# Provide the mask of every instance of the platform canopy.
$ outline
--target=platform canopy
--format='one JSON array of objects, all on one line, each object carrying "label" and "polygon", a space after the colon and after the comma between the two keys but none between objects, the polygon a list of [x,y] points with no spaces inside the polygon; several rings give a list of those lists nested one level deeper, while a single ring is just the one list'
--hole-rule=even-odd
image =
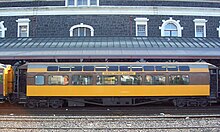
[{"label": "platform canopy", "polygon": [[128,58],[161,59],[220,59],[220,38],[184,38],[174,37],[170,38],[166,37],[73,37],[69,38],[4,38],[0,39],[0,60],[29,59],[84,59],[82,58],[91,59],[97,59],[101,58],[106,59],[123,58]]}]

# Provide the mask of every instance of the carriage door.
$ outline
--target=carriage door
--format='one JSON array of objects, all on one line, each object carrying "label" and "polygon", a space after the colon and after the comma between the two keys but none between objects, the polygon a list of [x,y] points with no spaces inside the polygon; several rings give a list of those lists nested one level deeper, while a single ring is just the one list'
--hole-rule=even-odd
[{"label": "carriage door", "polygon": [[218,69],[214,68],[216,69],[212,68],[214,69],[210,69],[210,96],[211,98],[215,98],[218,97]]},{"label": "carriage door", "polygon": [[218,71],[218,85],[217,83],[218,87],[218,98],[220,95],[220,68]]},{"label": "carriage door", "polygon": [[0,69],[0,96],[3,95],[3,69]]}]

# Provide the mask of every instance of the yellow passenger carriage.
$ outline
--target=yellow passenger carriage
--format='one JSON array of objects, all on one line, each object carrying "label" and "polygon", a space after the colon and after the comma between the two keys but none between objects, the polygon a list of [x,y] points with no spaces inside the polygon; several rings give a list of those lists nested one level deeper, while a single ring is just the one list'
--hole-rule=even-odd
[{"label": "yellow passenger carriage", "polygon": [[138,105],[161,101],[173,101],[176,106],[182,107],[186,105],[194,104],[202,106],[207,106],[211,96],[210,79],[211,79],[209,73],[210,68],[214,68],[216,67],[208,63],[200,62],[185,63],[175,62],[147,62],[143,63],[137,62],[132,63],[104,62],[102,63],[28,63],[20,67],[20,73],[23,74],[19,82],[27,80],[27,82],[22,83],[27,85],[19,85],[20,91],[24,93],[26,102],[29,107],[35,107],[44,104],[56,108],[65,104],[69,106],[84,106],[85,104],[108,105]]}]

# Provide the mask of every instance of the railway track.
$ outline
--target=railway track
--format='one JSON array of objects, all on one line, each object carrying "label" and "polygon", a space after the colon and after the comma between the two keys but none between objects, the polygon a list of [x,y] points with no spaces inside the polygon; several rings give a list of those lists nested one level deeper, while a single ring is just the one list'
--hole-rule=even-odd
[{"label": "railway track", "polygon": [[0,107],[0,115],[8,115],[12,114],[13,115],[38,115],[42,116],[47,115],[53,116],[54,115],[60,116],[64,115],[69,116],[75,116],[79,115],[84,116],[89,116],[104,115],[102,116],[109,115],[117,115],[121,116],[125,115],[129,116],[130,114],[131,116],[136,115],[140,116],[145,115],[158,115],[163,114],[170,115],[168,114],[175,115],[183,115],[204,114],[219,114],[220,108],[220,106],[211,106],[203,108],[197,108],[193,107],[185,108],[176,108],[172,106],[151,106],[131,107],[82,107],[62,108],[57,109],[47,108],[43,108],[31,109],[25,108],[21,106],[10,106],[8,107]]},{"label": "railway track", "polygon": [[219,124],[220,115],[218,114],[216,115],[193,115],[189,116],[185,115],[172,115],[164,116],[166,115],[154,116],[0,116],[0,125],[1,123],[0,129],[3,131],[175,131],[188,130],[201,131],[199,130],[206,131],[218,131],[220,128],[220,122]]}]

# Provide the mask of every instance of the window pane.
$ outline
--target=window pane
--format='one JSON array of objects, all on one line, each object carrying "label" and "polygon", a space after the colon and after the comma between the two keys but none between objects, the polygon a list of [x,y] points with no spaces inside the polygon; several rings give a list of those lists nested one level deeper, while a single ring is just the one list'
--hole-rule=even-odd
[{"label": "window pane", "polygon": [[59,71],[70,71],[70,67],[59,67]]},{"label": "window pane", "polygon": [[72,77],[72,85],[81,85],[82,83],[80,79],[81,79],[81,76],[79,75],[75,75],[73,76]]},{"label": "window pane", "polygon": [[122,75],[121,78],[121,85],[141,85],[142,79],[143,78],[139,75]]},{"label": "window pane", "polygon": [[19,37],[27,37],[27,26],[19,26]]},{"label": "window pane", "polygon": [[44,76],[35,76],[35,85],[44,85]]},{"label": "window pane", "polygon": [[97,0],[90,0],[90,5],[97,5]]},{"label": "window pane", "polygon": [[171,31],[171,36],[176,36],[177,37],[178,36],[178,32],[176,31]]},{"label": "window pane", "polygon": [[85,36],[85,28],[79,28],[79,36]]},{"label": "window pane", "polygon": [[187,85],[188,84],[190,83],[189,76],[190,75],[182,75],[183,84]]},{"label": "window pane", "polygon": [[58,71],[58,66],[48,66],[47,69],[47,71]]},{"label": "window pane", "polygon": [[164,36],[171,36],[171,32],[169,31],[164,31]]},{"label": "window pane", "polygon": [[1,30],[0,33],[0,37],[3,37],[3,34]]},{"label": "window pane", "polygon": [[154,66],[144,66],[144,71],[154,71]]},{"label": "window pane", "polygon": [[190,71],[190,70],[189,66],[179,66],[179,70],[182,71]]},{"label": "window pane", "polygon": [[73,36],[78,36],[78,29],[80,28],[77,28],[73,30]]},{"label": "window pane", "polygon": [[137,36],[146,36],[146,25],[137,25]]},{"label": "window pane", "polygon": [[176,66],[168,66],[167,69],[169,71],[178,71],[178,67]]},{"label": "window pane", "polygon": [[87,3],[88,5],[87,0],[78,0],[78,5],[87,5]]},{"label": "window pane", "polygon": [[130,71],[130,67],[128,66],[120,66],[120,71]]},{"label": "window pane", "polygon": [[106,66],[96,66],[95,70],[96,68],[96,71],[106,71]]},{"label": "window pane", "polygon": [[82,66],[75,66],[71,68],[71,71],[82,71]]},{"label": "window pane", "polygon": [[172,23],[170,23],[165,26],[165,30],[177,30],[177,27]]},{"label": "window pane", "polygon": [[153,84],[156,85],[164,85],[165,83],[166,77],[161,75],[156,75],[152,76],[153,78]]},{"label": "window pane", "polygon": [[94,66],[84,66],[83,69],[85,71],[94,71]]},{"label": "window pane", "polygon": [[154,84],[153,83],[153,79],[151,75],[146,75],[145,80],[145,84],[150,85]]},{"label": "window pane", "polygon": [[142,66],[132,66],[132,71],[142,71]]},{"label": "window pane", "polygon": [[75,85],[91,85],[92,83],[92,76],[86,75],[74,75],[72,78],[72,84]]},{"label": "window pane", "polygon": [[189,76],[187,75],[170,75],[169,78],[169,84],[174,85],[185,85],[189,84]]},{"label": "window pane", "polygon": [[48,79],[48,84],[51,85],[67,85],[69,82],[69,77],[67,76],[58,76],[54,75],[56,76],[49,76]]},{"label": "window pane", "polygon": [[156,71],[166,71],[166,67],[164,66],[156,66],[155,69],[156,67]]},{"label": "window pane", "polygon": [[86,35],[84,36],[91,36],[91,32],[89,28],[85,28],[86,32]]},{"label": "window pane", "polygon": [[118,83],[118,79],[117,76],[112,75],[114,76],[99,76],[98,74],[97,79],[97,80],[96,84],[99,85],[116,85]]},{"label": "window pane", "polygon": [[196,26],[196,37],[204,37],[204,26]]},{"label": "window pane", "polygon": [[109,66],[108,69],[108,71],[118,71],[118,66]]},{"label": "window pane", "polygon": [[68,0],[68,5],[74,5],[74,0]]}]

